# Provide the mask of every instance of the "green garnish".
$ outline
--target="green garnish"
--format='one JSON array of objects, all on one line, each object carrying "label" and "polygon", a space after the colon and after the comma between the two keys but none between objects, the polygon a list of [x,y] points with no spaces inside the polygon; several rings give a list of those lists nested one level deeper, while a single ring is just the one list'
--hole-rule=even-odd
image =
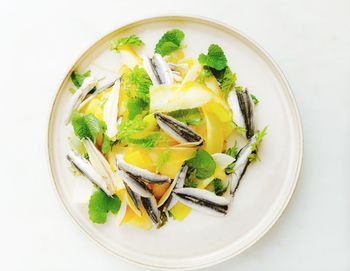
[{"label": "green garnish", "polygon": [[91,71],[89,70],[85,72],[86,73],[81,74],[75,71],[72,72],[71,76],[71,80],[75,87],[80,88],[82,84],[85,79],[91,75]]},{"label": "green garnish", "polygon": [[143,100],[139,98],[135,97],[136,98],[129,98],[128,102],[127,100],[128,118],[129,120],[133,120],[136,116],[147,110],[149,104],[147,103]]},{"label": "green garnish", "polygon": [[252,148],[251,149],[252,153],[249,156],[249,161],[252,162],[257,161],[255,160],[259,159],[258,154],[258,147],[267,133],[267,126],[262,130],[255,133],[256,138],[256,142],[252,144]]},{"label": "green garnish", "polygon": [[199,148],[196,152],[194,157],[188,160],[186,160],[186,164],[190,167],[195,169],[196,171],[195,176],[199,179],[204,179],[209,177],[213,175],[215,171],[216,167],[216,164],[214,160],[210,154],[206,151]]},{"label": "green garnish", "polygon": [[199,182],[196,177],[196,169],[192,168],[189,168],[187,172],[184,184],[184,187],[189,187],[196,188],[198,186]]},{"label": "green garnish", "polygon": [[166,150],[164,151],[159,155],[156,167],[156,172],[159,172],[162,166],[169,160],[170,156],[170,150]]},{"label": "green garnish", "polygon": [[161,139],[161,133],[159,132],[154,132],[142,138],[137,138],[129,137],[125,138],[125,142],[135,144],[139,145],[144,148],[152,148],[156,146]]},{"label": "green garnish", "polygon": [[134,120],[124,120],[119,124],[118,129],[117,139],[122,140],[126,139],[126,138],[130,137],[136,133],[143,131],[146,127],[146,125],[142,120],[136,119],[132,119]]},{"label": "green garnish", "polygon": [[200,112],[198,108],[194,108],[190,109],[185,109],[173,111],[169,113],[169,115],[182,122],[188,125],[200,125],[202,122],[202,117]]},{"label": "green garnish", "polygon": [[112,142],[106,134],[103,135],[103,140],[101,150],[103,154],[106,154],[111,150]]},{"label": "green garnish", "polygon": [[235,73],[232,73],[231,69],[227,66],[225,66],[227,67],[220,71],[213,69],[211,69],[212,72],[215,77],[220,85],[221,88],[224,92],[226,96],[233,88],[234,88],[236,83],[237,77]]},{"label": "green garnish", "polygon": [[120,38],[111,42],[110,47],[111,50],[116,50],[117,52],[120,50],[122,46],[127,45],[140,46],[144,44],[142,40],[140,39],[135,35],[130,35],[132,36]]},{"label": "green garnish", "polygon": [[214,178],[212,182],[214,187],[214,191],[216,195],[221,196],[226,192],[228,185],[224,186],[223,181],[219,178]]},{"label": "green garnish", "polygon": [[252,99],[254,104],[256,105],[260,102],[255,95],[251,94],[250,95]]},{"label": "green garnish", "polygon": [[126,91],[128,98],[127,106],[129,114],[128,117],[131,120],[135,118],[139,114],[145,111],[147,112],[149,108],[150,99],[149,94],[149,89],[152,84],[151,80],[144,68],[137,66],[135,66],[126,81]]},{"label": "green garnish", "polygon": [[112,198],[108,196],[100,189],[96,191],[91,195],[88,207],[89,216],[91,221],[98,224],[102,224],[106,222],[107,216],[107,214],[110,210],[113,214],[117,214],[120,208],[121,202],[117,196],[115,196]]},{"label": "green garnish", "polygon": [[84,115],[76,111],[74,111],[71,116],[72,125],[75,133],[80,139],[85,138],[90,138],[95,144],[97,135],[105,129],[105,127],[104,123],[99,120],[92,114]]},{"label": "green garnish", "polygon": [[185,36],[184,32],[178,29],[172,29],[174,30],[167,31],[161,38],[156,45],[154,51],[162,56],[165,56],[170,54],[180,48],[181,43],[183,40]]},{"label": "green garnish", "polygon": [[203,54],[203,53],[199,55],[198,60],[200,64],[204,65],[217,70],[223,70],[227,65],[227,60],[225,55],[221,47],[215,44],[211,44],[208,49],[208,51],[207,55]]},{"label": "green garnish", "polygon": [[[237,142],[234,143],[236,144],[232,147],[226,150],[225,153],[229,155],[234,158],[236,158],[237,152],[238,154]],[[235,163],[235,161],[234,161],[225,168],[225,172],[226,174],[230,174],[234,172],[233,167],[234,169]]]}]

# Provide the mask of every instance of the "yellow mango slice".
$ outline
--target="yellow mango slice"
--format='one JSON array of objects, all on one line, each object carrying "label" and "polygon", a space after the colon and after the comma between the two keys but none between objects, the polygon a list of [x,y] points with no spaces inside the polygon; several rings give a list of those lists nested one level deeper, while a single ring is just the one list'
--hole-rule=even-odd
[{"label": "yellow mango slice", "polygon": [[141,206],[141,216],[136,215],[131,209],[128,205],[128,207],[126,213],[122,222],[122,224],[126,223],[136,227],[139,228],[141,228],[147,230],[151,229],[153,225],[148,215],[143,206]]},{"label": "yellow mango slice", "polygon": [[185,219],[191,211],[191,208],[187,206],[180,202],[177,202],[170,210],[171,213],[175,220],[181,221]]},{"label": "yellow mango slice", "polygon": [[207,132],[207,137],[205,142],[204,143],[204,149],[210,153],[221,153],[224,147],[224,135],[222,131],[223,127],[220,121],[214,113],[208,112],[204,109],[205,120],[206,118]]},{"label": "yellow mango slice", "polygon": [[141,168],[143,168],[153,172],[155,172],[156,168],[151,158],[148,150],[135,147],[129,147],[125,149],[124,159],[126,162]]},{"label": "yellow mango slice", "polygon": [[203,108],[206,112],[210,112],[216,115],[220,121],[224,123],[226,122],[230,122],[232,119],[230,111],[227,108],[222,102],[220,103],[216,100],[211,100],[211,101],[204,105]]}]

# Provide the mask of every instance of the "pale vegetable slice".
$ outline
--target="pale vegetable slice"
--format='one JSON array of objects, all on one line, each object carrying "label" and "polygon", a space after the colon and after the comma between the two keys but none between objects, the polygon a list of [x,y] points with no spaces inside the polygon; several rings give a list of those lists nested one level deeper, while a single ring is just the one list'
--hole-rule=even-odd
[{"label": "pale vegetable slice", "polygon": [[204,148],[210,153],[215,153],[222,152],[224,144],[224,135],[222,131],[222,125],[218,118],[212,113],[204,110],[205,120],[206,118],[207,132],[207,136],[206,140],[204,144]]},{"label": "pale vegetable slice", "polygon": [[205,80],[205,85],[211,90],[218,95],[220,95],[221,90],[219,85],[217,81],[214,76],[213,76],[209,77],[209,78]]},{"label": "pale vegetable slice", "polygon": [[205,88],[199,84],[195,83],[186,89],[179,89],[175,86],[170,87],[162,86],[152,86],[150,89],[150,109],[152,112],[159,111],[164,112],[168,112],[183,109],[189,109],[199,107],[207,103],[212,99],[215,98],[215,95]]},{"label": "pale vegetable slice", "polygon": [[124,46],[126,47],[121,48],[119,52],[121,57],[122,63],[123,64],[127,65],[130,69],[133,69],[136,65],[140,65],[142,63],[142,59],[137,55],[133,49],[128,46]]},{"label": "pale vegetable slice", "polygon": [[114,172],[112,172],[111,168],[108,162],[104,156],[102,154],[95,146],[92,141],[88,138],[87,139],[83,139],[83,144],[89,156],[89,160],[92,165],[98,173],[109,181],[108,183],[112,183],[113,185],[113,191],[118,190],[123,188],[124,186],[121,181],[118,177]]},{"label": "pale vegetable slice", "polygon": [[105,102],[103,117],[107,127],[106,134],[109,138],[114,138],[117,134],[118,130],[117,129],[118,105],[119,97],[120,84],[120,80],[116,80],[116,81],[109,95],[106,104]]},{"label": "pale vegetable slice", "polygon": [[194,82],[199,75],[202,69],[202,66],[197,62],[195,62],[191,68],[187,73],[180,86],[180,88],[183,88]]},{"label": "pale vegetable slice", "polygon": [[121,205],[119,210],[116,216],[115,222],[118,226],[121,225],[122,222],[126,213],[127,207],[127,193],[124,189],[123,191],[118,194],[120,195],[118,195],[121,201]]}]

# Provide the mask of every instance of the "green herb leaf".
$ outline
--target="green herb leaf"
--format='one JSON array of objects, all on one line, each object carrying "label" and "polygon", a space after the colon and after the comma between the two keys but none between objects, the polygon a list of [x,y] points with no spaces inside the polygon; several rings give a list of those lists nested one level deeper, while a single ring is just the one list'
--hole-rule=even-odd
[{"label": "green herb leaf", "polygon": [[235,73],[232,73],[231,69],[227,66],[227,67],[220,71],[213,69],[211,69],[212,72],[215,77],[220,85],[221,88],[224,92],[226,96],[235,86],[236,84],[237,77]]},{"label": "green herb leaf", "polygon": [[147,73],[142,67],[135,66],[126,80],[126,92],[129,99],[127,103],[128,113],[128,117],[131,121],[138,115],[144,112],[147,113],[149,109],[150,98],[149,95],[149,89],[152,84],[152,82]]},{"label": "green herb leaf", "polygon": [[172,29],[174,30],[167,31],[161,38],[158,42],[155,47],[155,52],[161,54],[159,55],[165,56],[170,54],[180,48],[181,43],[185,37],[184,32],[178,29]]},{"label": "green herb leaf", "polygon": [[200,64],[205,65],[209,67],[220,71],[224,69],[227,65],[227,60],[225,55],[221,47],[215,44],[211,44],[208,49],[208,51],[207,55],[203,54],[203,53],[199,55],[198,60]]},{"label": "green herb leaf", "polygon": [[213,175],[215,171],[216,167],[216,164],[214,160],[210,154],[204,150],[200,149],[199,148],[196,152],[195,157],[192,158],[186,161],[186,164],[190,167],[195,169],[196,170],[196,174],[195,174],[198,179],[204,179],[209,177]]},{"label": "green herb leaf", "polygon": [[225,192],[226,191],[228,186],[226,184],[226,186],[224,185],[222,180],[218,178],[214,178],[212,182],[213,182],[214,190],[215,194],[219,196],[222,196]]},{"label": "green herb leaf", "polygon": [[142,120],[136,119],[132,119],[134,120],[124,120],[119,124],[118,129],[117,139],[120,140],[124,140],[130,137],[136,133],[143,131],[146,127],[146,125]]},{"label": "green herb leaf", "polygon": [[90,76],[91,75],[91,71],[89,70],[85,72],[86,73],[81,74],[75,71],[73,71],[71,75],[71,79],[73,83],[77,88],[81,87],[82,84],[85,79],[86,78]]},{"label": "green herb leaf", "polygon": [[187,172],[184,184],[185,187],[189,187],[196,188],[198,186],[199,182],[196,177],[196,169],[194,168],[189,168]]},{"label": "green herb leaf", "polygon": [[115,50],[118,51],[120,50],[122,46],[127,45],[140,46],[144,44],[142,40],[140,39],[135,35],[130,35],[132,36],[120,38],[111,42],[110,47],[111,50]]},{"label": "green herb leaf", "polygon": [[255,105],[256,105],[260,102],[255,95],[251,94],[250,95],[251,97]]},{"label": "green herb leaf", "polygon": [[108,153],[111,149],[112,144],[110,143],[112,143],[108,136],[105,133],[103,136],[103,140],[101,150],[103,154],[104,154]]},{"label": "green herb leaf", "polygon": [[267,132],[267,126],[262,130],[255,133],[256,138],[256,142],[252,144],[252,152],[249,156],[249,161],[252,162],[257,161],[255,160],[259,159],[258,154],[258,148],[264,137],[266,136]]},{"label": "green herb leaf", "polygon": [[182,122],[188,125],[200,125],[202,121],[202,117],[200,112],[198,108],[193,108],[191,109],[183,109],[170,112],[169,115]]},{"label": "green herb leaf", "polygon": [[[226,150],[225,153],[229,155],[234,158],[236,158],[236,156],[238,153],[237,141],[236,143],[235,141],[235,145],[232,147]],[[232,163],[228,165],[225,169],[225,172],[227,175],[233,173],[234,171],[235,161],[232,162]]]},{"label": "green herb leaf", "polygon": [[114,196],[114,198],[112,198],[108,196],[100,189],[96,191],[91,195],[88,207],[89,209],[89,216],[91,221],[98,224],[102,224],[106,222],[107,216],[107,214],[110,210],[113,214],[117,214],[120,208],[121,202],[117,196]]},{"label": "green herb leaf", "polygon": [[76,111],[75,110],[72,114],[71,119],[73,128],[75,133],[80,139],[85,138],[90,138],[94,143],[96,142],[96,138],[99,133],[102,132],[105,127],[105,125],[92,114],[84,115]]},{"label": "green herb leaf", "polygon": [[139,98],[130,98],[127,103],[128,114],[128,118],[129,120],[133,120],[136,116],[140,114],[148,108],[148,104],[141,99]]},{"label": "green herb leaf", "polygon": [[170,150],[166,150],[159,155],[156,167],[156,171],[159,172],[162,166],[169,160],[170,156]]},{"label": "green herb leaf", "polygon": [[136,138],[130,137],[126,138],[126,142],[139,145],[143,147],[144,148],[152,148],[156,146],[160,140],[161,139],[161,135],[160,132],[154,132],[149,135],[141,138]]}]

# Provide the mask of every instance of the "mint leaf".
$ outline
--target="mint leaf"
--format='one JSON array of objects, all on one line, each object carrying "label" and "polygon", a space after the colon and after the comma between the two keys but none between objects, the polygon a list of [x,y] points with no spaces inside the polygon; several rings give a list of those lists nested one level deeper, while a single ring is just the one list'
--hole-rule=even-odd
[{"label": "mint leaf", "polygon": [[208,51],[207,55],[203,54],[203,53],[199,55],[198,60],[200,64],[213,68],[220,71],[220,70],[224,69],[227,65],[227,60],[225,55],[221,47],[215,44],[211,44],[208,49]]},{"label": "mint leaf", "polygon": [[132,120],[124,120],[119,124],[118,129],[117,139],[120,140],[124,140],[129,137],[135,134],[136,133],[143,131],[146,127],[146,124],[141,121],[143,120],[134,119]]},{"label": "mint leaf", "polygon": [[251,94],[250,95],[253,101],[254,105],[256,105],[260,102],[255,95]]},{"label": "mint leaf", "polygon": [[215,171],[216,167],[216,164],[214,160],[210,154],[204,150],[200,149],[199,148],[196,152],[195,157],[192,158],[188,160],[186,160],[186,164],[190,167],[195,169],[196,171],[195,176],[199,179],[204,179],[209,177],[213,175]]},{"label": "mint leaf", "polygon": [[129,98],[128,102],[127,100],[128,118],[129,120],[133,120],[136,116],[140,114],[144,111],[148,109],[148,105],[150,105],[143,100],[139,98]]},{"label": "mint leaf", "polygon": [[160,132],[154,132],[149,135],[142,138],[136,138],[130,137],[126,138],[126,142],[139,145],[143,147],[144,148],[151,148],[155,147],[161,138],[161,136]]},{"label": "mint leaf", "polygon": [[72,114],[71,119],[73,128],[75,133],[80,139],[85,138],[90,138],[95,144],[97,135],[104,129],[105,125],[92,114],[84,115],[76,111],[75,110]]},{"label": "mint leaf", "polygon": [[128,113],[128,117],[131,121],[138,115],[145,111],[147,112],[149,110],[150,98],[149,93],[149,89],[152,84],[151,80],[144,68],[137,66],[136,65],[129,75],[126,81],[126,92],[129,99],[127,103]]},{"label": "mint leaf", "polygon": [[196,188],[198,186],[199,182],[196,177],[196,169],[192,168],[189,168],[187,172],[184,184],[184,187],[189,187]]},{"label": "mint leaf", "polygon": [[159,172],[162,166],[169,160],[170,156],[170,150],[166,150],[159,155],[156,167],[156,171]]},{"label": "mint leaf", "polygon": [[156,45],[154,51],[162,56],[165,56],[170,54],[180,48],[181,43],[186,35],[181,30],[177,29],[172,29],[174,30],[167,31],[161,38]]},{"label": "mint leaf", "polygon": [[121,202],[117,196],[112,197],[114,198],[109,197],[100,189],[99,189],[93,193],[90,198],[88,208],[89,216],[91,221],[98,224],[102,224],[106,222],[107,216],[107,214],[110,210],[113,214],[117,214],[120,208]]},{"label": "mint leaf", "polygon": [[142,40],[140,39],[135,35],[130,35],[132,36],[120,38],[115,40],[111,42],[110,47],[111,50],[115,50],[118,51],[120,50],[122,46],[127,45],[140,46],[144,44]]},{"label": "mint leaf", "polygon": [[91,75],[91,71],[89,70],[85,72],[86,73],[81,74],[75,71],[72,72],[71,77],[72,82],[77,88],[81,87],[82,84],[85,79],[86,78],[90,76]]},{"label": "mint leaf", "polygon": [[222,90],[224,91],[225,95],[226,95],[235,87],[236,83],[237,77],[235,73],[232,73],[231,69],[227,66],[224,69],[219,71],[212,68],[211,70],[214,76],[217,80]]},{"label": "mint leaf", "polygon": [[194,108],[190,109],[183,109],[170,112],[169,111],[169,115],[182,122],[188,125],[200,125],[202,122],[202,117],[200,112],[198,108]]}]

